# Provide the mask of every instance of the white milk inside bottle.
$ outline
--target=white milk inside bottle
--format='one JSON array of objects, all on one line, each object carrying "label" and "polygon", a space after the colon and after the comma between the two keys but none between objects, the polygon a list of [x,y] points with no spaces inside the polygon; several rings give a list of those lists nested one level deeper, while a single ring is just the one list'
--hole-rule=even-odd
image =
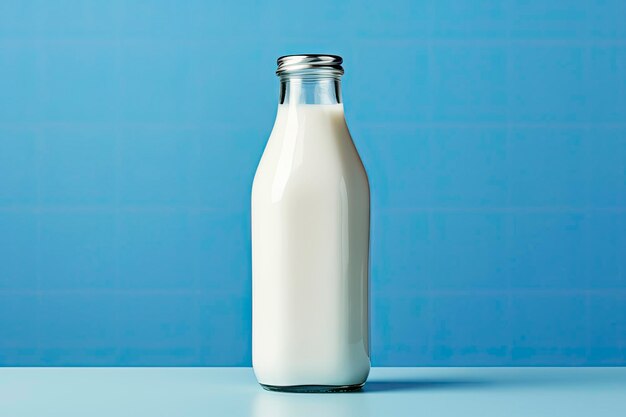
[{"label": "white milk inside bottle", "polygon": [[330,55],[298,55],[279,58],[277,73],[280,79],[280,97],[276,121],[255,175],[252,192],[253,366],[258,382],[266,389],[293,391],[342,391],[360,389],[370,370],[369,349],[368,271],[369,237],[369,188],[367,176],[345,122],[340,86],[342,58]]}]

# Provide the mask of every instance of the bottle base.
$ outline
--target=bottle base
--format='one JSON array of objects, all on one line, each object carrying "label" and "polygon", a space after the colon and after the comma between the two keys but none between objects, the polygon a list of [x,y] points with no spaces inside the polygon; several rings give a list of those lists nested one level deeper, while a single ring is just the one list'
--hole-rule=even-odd
[{"label": "bottle base", "polygon": [[260,384],[264,389],[270,391],[300,393],[339,393],[360,391],[363,387],[365,383],[364,382],[359,384],[334,386],[335,385],[305,385],[283,386],[279,386]]}]

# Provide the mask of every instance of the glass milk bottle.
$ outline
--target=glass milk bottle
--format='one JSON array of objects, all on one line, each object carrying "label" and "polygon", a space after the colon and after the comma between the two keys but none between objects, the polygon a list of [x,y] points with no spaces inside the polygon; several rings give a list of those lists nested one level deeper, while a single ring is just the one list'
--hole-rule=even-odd
[{"label": "glass milk bottle", "polygon": [[370,205],[368,178],[346,125],[341,95],[342,57],[330,55],[294,55],[279,58],[277,72],[280,82],[279,103],[275,123],[255,175],[252,192],[253,368],[258,381],[265,389],[291,391],[345,391],[359,389],[364,383],[370,370],[369,347],[368,277]]}]

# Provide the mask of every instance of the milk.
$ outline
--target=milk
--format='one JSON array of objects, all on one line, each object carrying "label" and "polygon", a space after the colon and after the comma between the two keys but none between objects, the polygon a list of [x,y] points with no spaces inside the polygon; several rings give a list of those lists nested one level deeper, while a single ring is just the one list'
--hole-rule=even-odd
[{"label": "milk", "polygon": [[276,387],[305,386],[351,386],[363,384],[370,370],[368,325],[369,187],[367,177],[345,122],[343,104],[280,104],[275,123],[254,179],[252,193],[253,355],[253,366],[256,377],[261,384]]}]

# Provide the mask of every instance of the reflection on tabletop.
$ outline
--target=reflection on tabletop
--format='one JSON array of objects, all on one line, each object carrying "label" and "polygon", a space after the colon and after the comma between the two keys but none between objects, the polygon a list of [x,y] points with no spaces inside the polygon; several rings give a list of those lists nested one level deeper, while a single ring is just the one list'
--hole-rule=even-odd
[{"label": "reflection on tabletop", "polygon": [[335,416],[350,417],[369,417],[368,396],[360,393],[307,394],[282,393],[276,392],[261,391],[255,395],[252,404],[252,417],[331,417]]}]

